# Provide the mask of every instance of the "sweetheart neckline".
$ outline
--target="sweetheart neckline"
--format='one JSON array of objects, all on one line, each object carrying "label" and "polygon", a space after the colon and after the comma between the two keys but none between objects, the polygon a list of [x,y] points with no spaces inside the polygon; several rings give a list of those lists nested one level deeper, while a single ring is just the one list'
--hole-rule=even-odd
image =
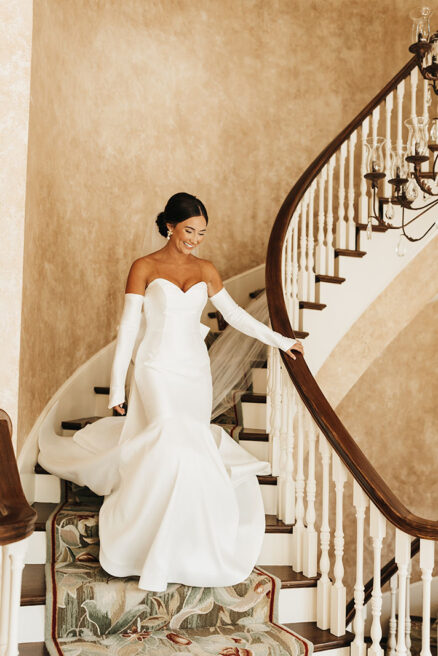
[{"label": "sweetheart neckline", "polygon": [[180,288],[177,284],[163,277],[158,277],[154,279],[148,284],[148,285],[145,290],[145,294],[147,292],[146,291],[150,286],[154,282],[158,280],[163,280],[169,283],[178,289],[181,293],[185,295],[186,294],[194,287],[202,283],[206,285],[207,287],[207,283],[204,281],[199,281],[195,283],[185,291]]}]

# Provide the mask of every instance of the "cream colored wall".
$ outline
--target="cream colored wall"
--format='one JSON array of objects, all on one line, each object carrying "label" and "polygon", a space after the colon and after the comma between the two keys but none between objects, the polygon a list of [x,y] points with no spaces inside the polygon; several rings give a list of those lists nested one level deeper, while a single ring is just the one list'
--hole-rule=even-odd
[{"label": "cream colored wall", "polygon": [[1,256],[0,283],[0,306],[1,328],[0,351],[0,407],[8,413],[12,420],[13,438],[16,443],[17,429],[20,349],[20,337],[23,273],[23,248],[25,228],[25,202],[30,82],[30,70],[32,39],[32,0],[9,0],[0,4],[0,170],[0,193],[2,209],[0,214]]},{"label": "cream colored wall", "polygon": [[174,191],[187,190],[203,199],[211,216],[204,256],[213,259],[225,278],[263,262],[271,226],[282,200],[305,167],[407,60],[410,29],[404,0],[369,0],[365,3],[351,0],[183,0],[106,0],[105,4],[89,0],[35,0],[32,81],[20,373],[20,441],[24,438],[51,395],[75,369],[114,337],[130,262],[142,254],[144,230]]}]

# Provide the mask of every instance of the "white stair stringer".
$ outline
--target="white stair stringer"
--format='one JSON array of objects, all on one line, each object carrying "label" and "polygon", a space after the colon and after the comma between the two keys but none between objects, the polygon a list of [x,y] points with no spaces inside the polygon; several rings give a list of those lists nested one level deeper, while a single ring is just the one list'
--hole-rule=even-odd
[{"label": "white stair stringer", "polygon": [[306,363],[315,376],[333,349],[353,324],[387,286],[430,241],[437,238],[437,231],[433,230],[423,241],[408,244],[406,255],[401,257],[396,254],[396,246],[399,239],[399,231],[389,230],[384,233],[374,232],[371,240],[366,240],[361,231],[360,246],[367,254],[361,258],[340,256],[335,259],[335,275],[347,278],[341,285],[318,283],[319,302],[327,303],[327,307],[320,311],[306,309],[300,311],[303,317],[302,329],[310,333],[304,342]]}]

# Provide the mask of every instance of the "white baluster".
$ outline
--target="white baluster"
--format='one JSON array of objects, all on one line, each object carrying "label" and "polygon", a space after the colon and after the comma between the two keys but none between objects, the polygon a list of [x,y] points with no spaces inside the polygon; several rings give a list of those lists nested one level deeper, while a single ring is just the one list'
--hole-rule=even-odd
[{"label": "white baluster", "polygon": [[327,177],[327,168],[325,165],[318,177],[319,193],[318,224],[317,244],[316,253],[315,270],[317,273],[324,274],[326,273],[326,250],[324,230],[325,224],[324,202],[325,198],[325,184]]},{"label": "white baluster", "polygon": [[334,170],[336,163],[336,155],[333,155],[328,164],[328,185],[327,208],[327,230],[326,237],[327,249],[326,247],[327,262],[326,269],[327,275],[334,275],[334,249],[333,226],[334,217],[333,212],[333,186]]},{"label": "white baluster", "polygon": [[284,364],[280,361],[280,374],[281,396],[281,411],[280,434],[280,460],[279,464],[280,468],[280,474],[278,480],[278,517],[283,521],[285,521],[286,487],[287,452],[288,434],[288,419],[287,386],[286,375]]},{"label": "white baluster", "polygon": [[10,567],[10,561],[7,552],[7,547],[0,547],[1,555],[1,566],[2,568],[0,581],[1,585],[0,589],[1,593],[0,602],[0,656],[5,656],[8,642],[9,626],[9,615],[10,593],[10,578],[11,574]]},{"label": "white baluster", "polygon": [[397,629],[396,608],[397,586],[397,574],[394,574],[390,580],[391,611],[389,622],[388,643],[387,647],[388,649],[388,656],[395,656],[396,652],[396,635]]},{"label": "white baluster", "polygon": [[296,220],[294,224],[292,239],[292,295],[293,303],[292,326],[294,329],[298,329],[299,317],[299,294],[298,290],[299,280],[298,257],[298,227],[301,208],[300,205],[297,214]]},{"label": "white baluster", "polygon": [[26,552],[29,538],[4,546],[2,550],[2,577],[1,581],[2,589],[0,624],[0,654],[6,656],[18,656],[18,619],[20,608],[22,574],[24,566]]},{"label": "white baluster", "polygon": [[313,302],[315,301],[315,278],[314,255],[314,202],[317,180],[315,179],[310,186],[309,195],[309,207],[307,225],[308,232],[307,241],[307,274],[308,278],[307,285],[307,300]]},{"label": "white baluster", "polygon": [[[273,373],[272,369],[273,365],[273,351],[274,347],[267,345],[267,375],[266,398],[266,431],[268,435],[271,435],[272,407],[273,381]],[[269,461],[272,462],[271,459],[272,441],[270,438],[269,449]]]},{"label": "white baluster", "polygon": [[398,154],[401,154],[403,146],[403,102],[405,90],[405,83],[403,80],[397,87],[397,150]]},{"label": "white baluster", "polygon": [[410,559],[408,566],[407,578],[406,587],[406,606],[405,629],[405,636],[406,650],[408,655],[410,656],[411,652],[411,629],[410,606],[410,590],[411,570],[412,562]]},{"label": "white baluster", "polygon": [[304,195],[302,202],[301,211],[300,234],[300,261],[299,284],[299,294],[300,300],[308,300],[308,278],[306,265],[307,247],[307,214],[309,202],[309,195],[307,190]]},{"label": "white baluster", "polygon": [[380,643],[382,637],[381,620],[382,601],[381,582],[381,556],[383,540],[386,534],[386,521],[384,517],[374,505],[370,503],[370,535],[372,539],[373,551],[373,585],[371,605],[372,618],[371,633],[372,643],[368,652],[370,656],[381,656],[383,653]]},{"label": "white baluster", "polygon": [[361,156],[361,176],[360,187],[361,191],[360,196],[360,203],[359,214],[361,223],[368,223],[369,209],[368,185],[364,176],[367,172],[367,165],[366,161],[367,159],[366,148],[364,144],[368,136],[370,120],[368,116],[361,125],[361,139],[362,143]]},{"label": "white baluster", "polygon": [[412,118],[416,117],[416,100],[418,81],[418,68],[416,67],[410,72],[410,79],[411,101],[411,116]]},{"label": "white baluster", "polygon": [[335,580],[332,587],[331,594],[330,631],[335,635],[339,636],[345,634],[345,623],[346,591],[343,581],[344,569],[343,562],[344,544],[343,521],[343,498],[344,486],[347,474],[347,470],[337,455],[334,452],[332,466],[332,477],[335,484],[336,506],[336,525],[334,537],[334,544],[335,562],[333,571]]},{"label": "white baluster", "polygon": [[303,536],[305,531],[304,520],[304,492],[305,488],[304,467],[304,439],[305,423],[304,414],[307,410],[301,400],[298,405],[297,412],[296,432],[297,438],[297,465],[295,485],[296,495],[296,503],[295,508],[296,520],[293,531],[292,538],[292,555],[293,569],[297,572],[301,572],[303,565]]},{"label": "white baluster", "polygon": [[351,647],[351,656],[365,656],[366,652],[366,648],[364,638],[364,625],[365,621],[364,606],[364,592],[363,569],[364,547],[364,526],[366,509],[368,504],[368,499],[361,487],[354,480],[353,489],[353,503],[356,509],[357,538],[356,541],[356,579],[354,589],[354,598],[355,616],[353,625],[355,637]]},{"label": "white baluster", "polygon": [[309,578],[317,576],[317,552],[318,536],[315,527],[315,505],[316,491],[315,468],[315,445],[317,434],[317,429],[310,413],[306,413],[307,423],[308,453],[308,474],[306,488],[306,499],[307,503],[306,518],[306,530],[304,534],[303,545],[303,574]]},{"label": "white baluster", "polygon": [[378,129],[380,117],[380,106],[378,106],[373,110],[372,115],[372,133],[373,143],[375,143],[377,139],[378,133]]},{"label": "white baluster", "polygon": [[348,142],[349,154],[349,176],[348,199],[347,228],[347,232],[346,247],[353,250],[356,248],[356,233],[355,210],[355,191],[354,168],[354,162],[355,148],[357,141],[357,130],[350,137]]},{"label": "white baluster", "polygon": [[347,155],[347,150],[348,142],[344,141],[341,146],[340,151],[340,156],[338,190],[338,214],[336,226],[336,248],[347,248],[346,237],[345,206],[345,163]]},{"label": "white baluster", "polygon": [[292,256],[291,252],[292,248],[292,231],[289,227],[286,237],[285,242],[285,256],[286,260],[285,265],[285,284],[284,288],[287,312],[289,317],[292,317],[293,298],[292,297]]},{"label": "white baluster", "polygon": [[431,656],[430,641],[430,628],[431,606],[431,589],[432,575],[434,564],[434,553],[435,543],[430,540],[420,540],[420,565],[423,591],[422,600],[422,646],[420,656]]},{"label": "white baluster", "polygon": [[390,198],[392,195],[392,187],[388,181],[392,177],[390,172],[391,170],[391,152],[392,148],[391,135],[391,117],[393,109],[393,102],[394,92],[392,92],[386,97],[385,104],[386,128],[386,132],[385,136],[386,140],[385,147],[385,170],[386,176],[384,180],[384,194],[386,198]]},{"label": "white baluster", "polygon": [[271,417],[270,448],[270,459],[272,470],[272,475],[279,476],[280,446],[281,411],[281,400],[280,377],[279,366],[280,368],[280,356],[278,350],[274,348],[272,360],[272,389],[271,400],[272,408]]},{"label": "white baluster", "polygon": [[317,584],[317,626],[321,629],[329,629],[330,625],[330,605],[332,584],[329,578],[330,562],[329,554],[330,542],[329,507],[330,481],[330,470],[331,448],[324,434],[319,433],[319,450],[322,462],[322,514],[320,530],[320,546],[321,550],[320,563],[320,569],[321,575]]},{"label": "white baluster", "polygon": [[429,87],[429,83],[428,81],[424,79],[423,82],[423,118],[424,118],[426,122],[429,118],[430,93]]},{"label": "white baluster", "polygon": [[295,437],[294,432],[295,418],[298,400],[298,394],[285,371],[286,381],[285,391],[286,395],[287,419],[287,434],[286,457],[286,469],[285,473],[286,477],[284,489],[285,500],[284,507],[284,522],[287,524],[295,524],[295,491],[294,468],[294,441]]},{"label": "white baluster", "polygon": [[411,540],[410,536],[397,529],[396,530],[395,559],[398,567],[398,616],[397,637],[396,656],[404,656],[407,654],[405,638],[405,625],[406,603],[406,587],[408,567],[410,560],[410,544]]}]

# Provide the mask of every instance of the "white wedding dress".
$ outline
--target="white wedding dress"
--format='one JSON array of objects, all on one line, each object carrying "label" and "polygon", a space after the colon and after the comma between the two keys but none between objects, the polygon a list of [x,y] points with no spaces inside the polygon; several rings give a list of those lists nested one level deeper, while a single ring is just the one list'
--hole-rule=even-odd
[{"label": "white wedding dress", "polygon": [[[39,463],[49,471],[82,485],[105,497],[99,515],[100,563],[107,572],[116,576],[138,575],[140,588],[153,591],[164,591],[169,583],[181,583],[193,586],[229,586],[244,580],[252,570],[260,553],[265,529],[264,507],[256,474],[270,474],[270,464],[256,459],[246,451],[220,426],[211,424],[212,386],[209,355],[204,340],[207,327],[200,323],[201,313],[208,299],[207,284],[201,280],[185,292],[166,278],[156,278],[147,287],[142,301],[147,328],[136,352],[126,416],[106,417],[86,426],[71,438],[52,436],[40,438]],[[252,324],[252,334],[262,331],[261,339],[288,348],[295,340],[282,336],[260,323],[234,304]],[[219,299],[229,294],[223,289],[215,295],[220,308]]]}]

